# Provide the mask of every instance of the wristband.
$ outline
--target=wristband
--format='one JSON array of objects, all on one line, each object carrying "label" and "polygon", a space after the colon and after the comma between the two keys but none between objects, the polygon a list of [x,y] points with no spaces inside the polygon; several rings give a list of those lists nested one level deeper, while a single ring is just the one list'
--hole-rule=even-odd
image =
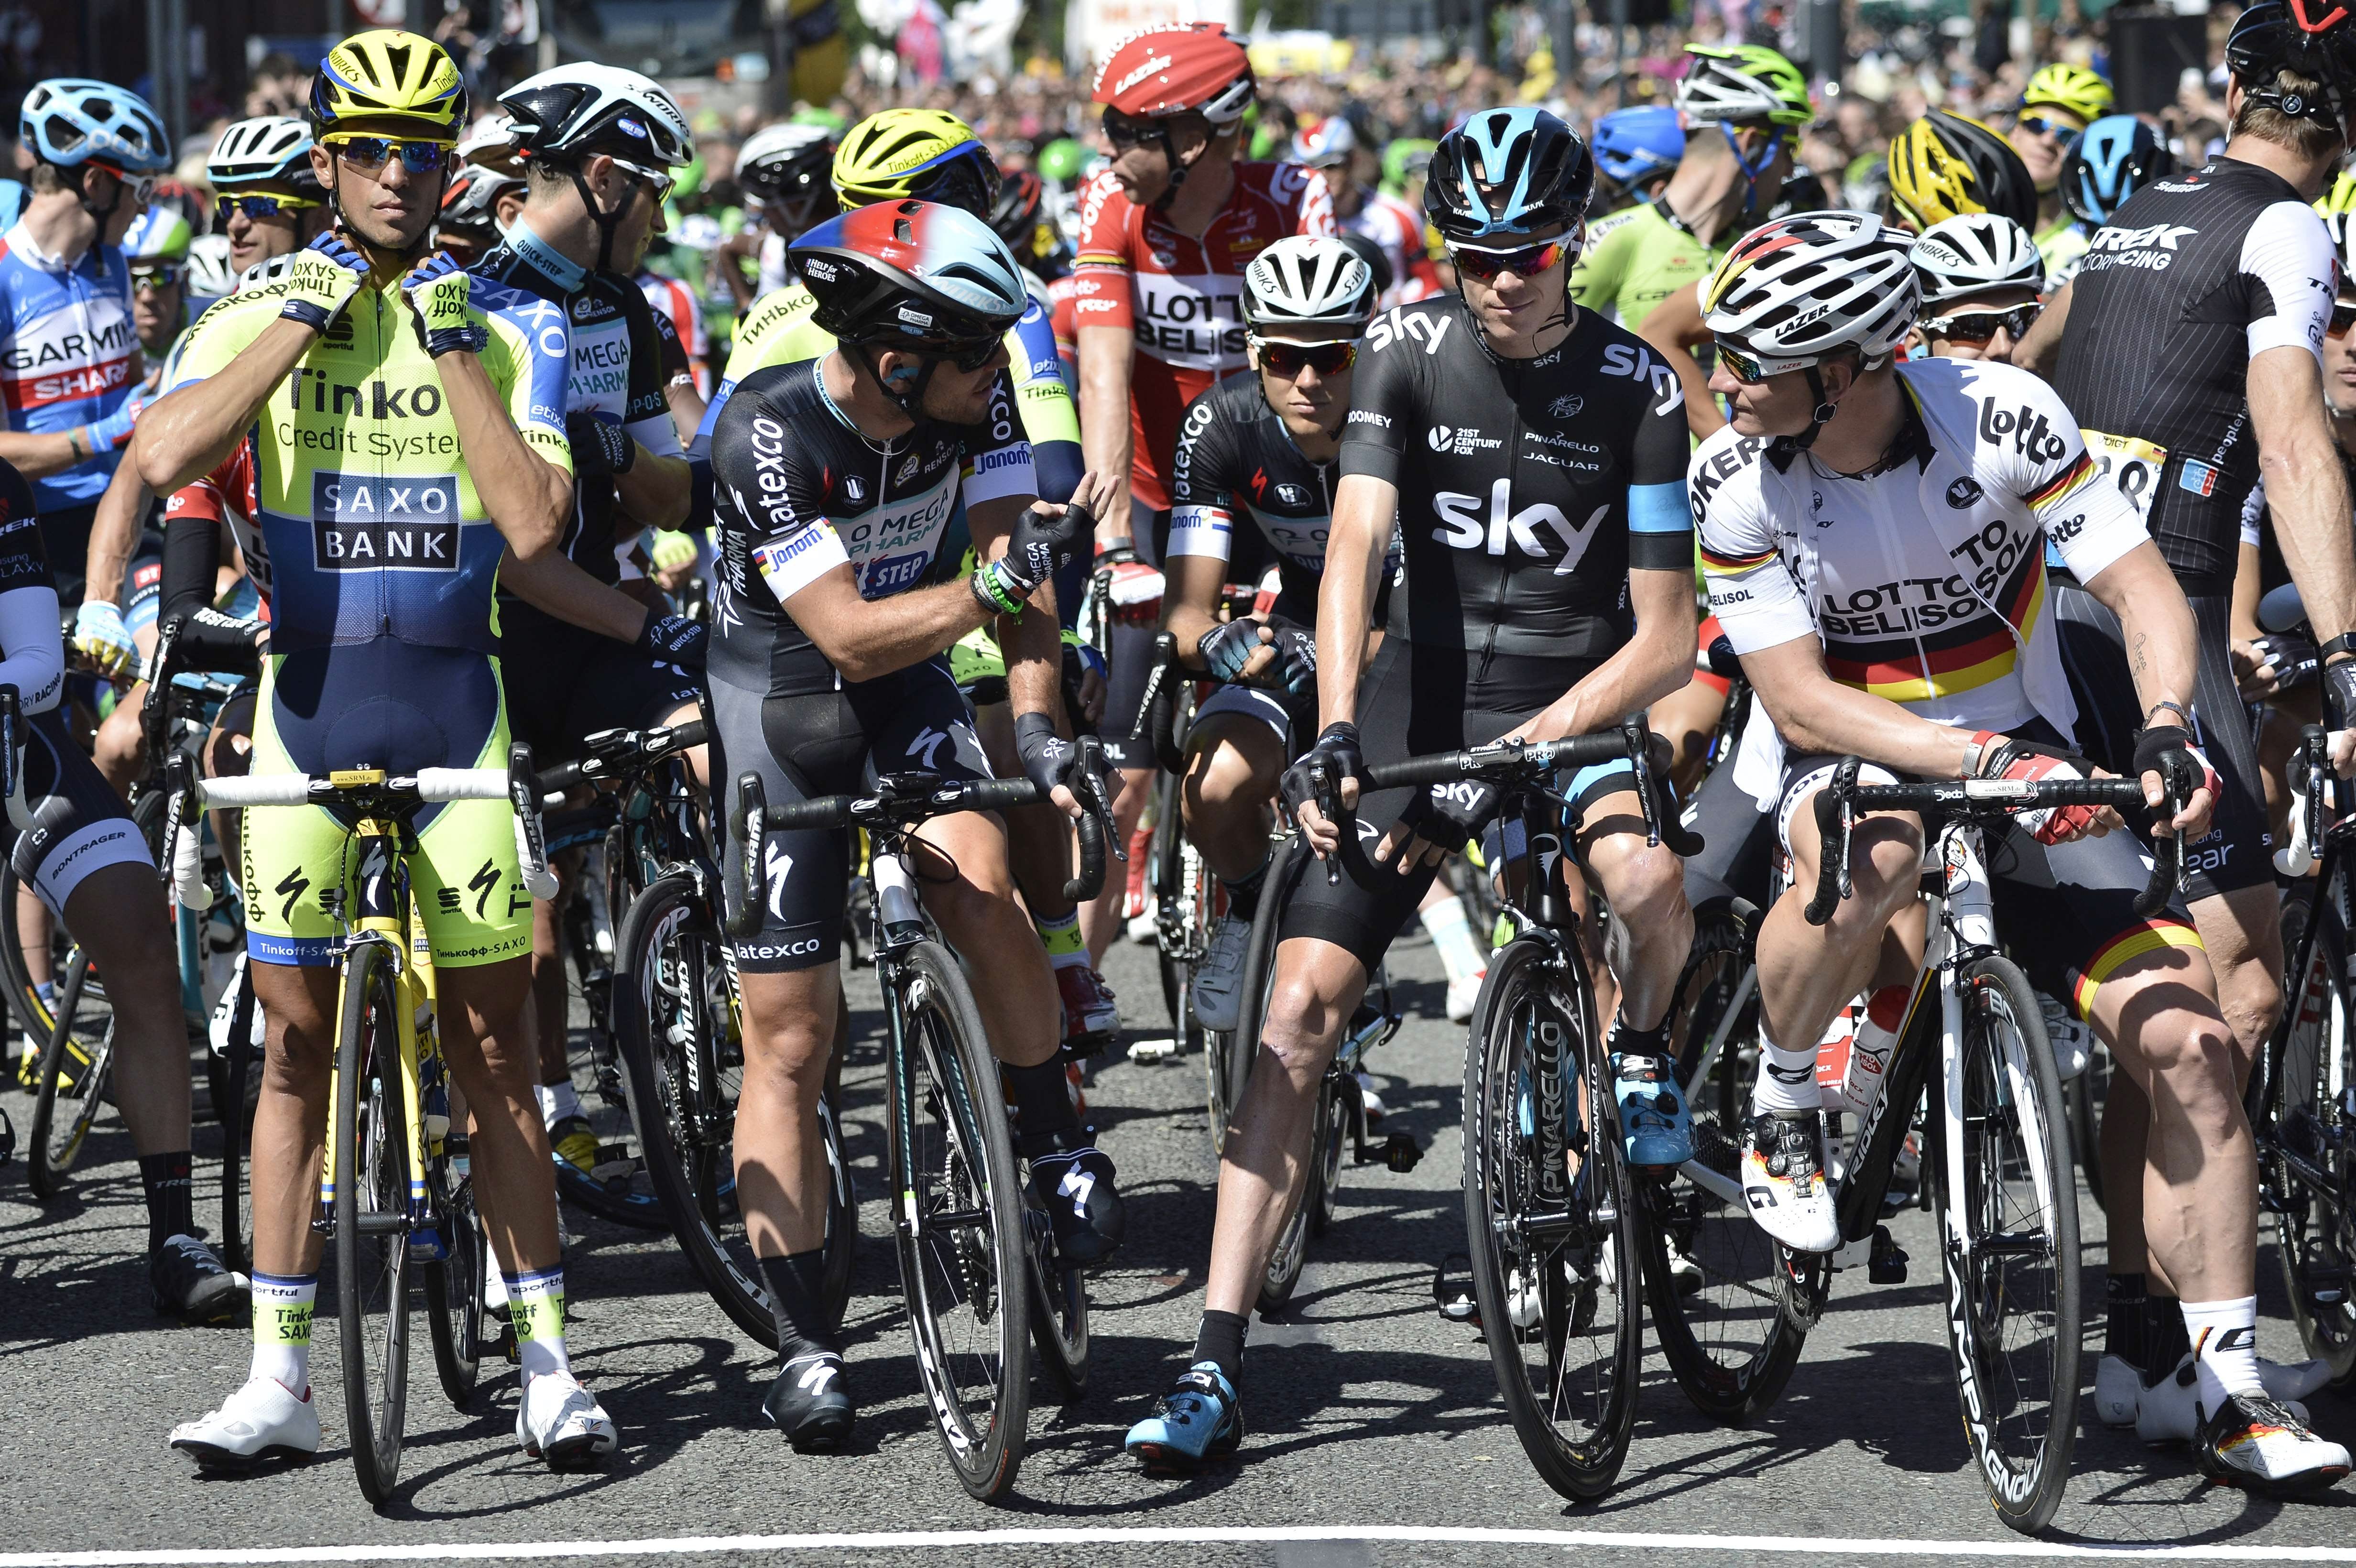
[{"label": "wristband", "polygon": [[1012,596],[1002,579],[1002,562],[992,561],[977,570],[969,580],[969,591],[988,612],[1019,619],[1023,607],[1021,601]]},{"label": "wristband", "polygon": [[77,463],[88,460],[94,451],[94,446],[88,438],[87,427],[73,427],[67,432],[70,451]]},{"label": "wristband", "polygon": [[2192,713],[2189,706],[2167,699],[2163,699],[2150,705],[2144,716],[2147,727],[2150,723],[2151,716],[2161,709],[2172,710],[2182,722],[2182,727],[2190,731],[2192,721]]},{"label": "wristband", "polygon": [[2343,633],[2324,642],[2319,648],[2319,659],[2327,660],[2342,654],[2356,654],[2356,633]]}]

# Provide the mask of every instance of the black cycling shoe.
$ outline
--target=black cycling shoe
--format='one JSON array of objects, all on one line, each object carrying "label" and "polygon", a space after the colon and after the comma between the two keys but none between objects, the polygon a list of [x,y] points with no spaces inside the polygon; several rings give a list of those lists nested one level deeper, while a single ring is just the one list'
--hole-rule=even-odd
[{"label": "black cycling shoe", "polygon": [[785,1362],[762,1406],[764,1417],[779,1429],[798,1453],[836,1452],[848,1437],[856,1412],[844,1386],[842,1360],[837,1352],[814,1352]]},{"label": "black cycling shoe", "polygon": [[1125,1211],[1114,1183],[1115,1168],[1109,1157],[1089,1142],[1031,1157],[1031,1184],[1034,1195],[1049,1216],[1059,1256],[1068,1264],[1092,1267],[1109,1258],[1119,1248],[1125,1230]]},{"label": "black cycling shoe", "polygon": [[166,1239],[149,1259],[150,1283],[156,1312],[193,1324],[226,1323],[242,1318],[250,1310],[249,1281],[229,1270],[207,1243],[191,1235],[177,1234]]}]

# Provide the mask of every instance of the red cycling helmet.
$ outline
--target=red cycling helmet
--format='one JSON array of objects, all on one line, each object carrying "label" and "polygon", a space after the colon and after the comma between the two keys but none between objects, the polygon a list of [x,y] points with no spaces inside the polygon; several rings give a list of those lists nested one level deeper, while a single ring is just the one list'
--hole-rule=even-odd
[{"label": "red cycling helmet", "polygon": [[1133,34],[1117,44],[1095,80],[1092,100],[1133,119],[1155,119],[1190,112],[1201,113],[1215,129],[1237,123],[1253,101],[1257,83],[1245,47],[1216,22],[1201,22],[1180,27],[1153,27]]}]

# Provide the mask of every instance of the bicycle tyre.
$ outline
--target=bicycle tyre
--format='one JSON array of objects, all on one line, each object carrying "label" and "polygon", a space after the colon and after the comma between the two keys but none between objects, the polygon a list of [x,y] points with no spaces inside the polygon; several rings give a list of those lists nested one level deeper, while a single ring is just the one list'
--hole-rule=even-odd
[{"label": "bicycle tyre", "polygon": [[818,1108],[828,1166],[829,1191],[826,1240],[822,1257],[821,1302],[830,1324],[841,1326],[851,1297],[858,1240],[858,1200],[852,1169],[842,1147],[840,1118],[836,1111],[832,1090],[821,1092]]},{"label": "bicycle tyre", "polygon": [[[36,1102],[28,1133],[27,1179],[32,1190],[45,1200],[63,1193],[107,1096],[115,1042],[112,1018],[108,1016],[94,1044],[84,1045],[74,1028],[92,965],[86,951],[77,950],[59,995],[54,1024],[37,1067]],[[62,1098],[68,1108],[62,1129],[58,1126],[58,1106]]]},{"label": "bicycle tyre", "polygon": [[420,1265],[433,1352],[441,1386],[455,1409],[468,1411],[479,1376],[487,1248],[480,1229],[469,1180],[448,1190],[448,1157],[428,1159],[448,1254],[443,1261]]},{"label": "bicycle tyre", "polygon": [[1090,1344],[1089,1311],[1084,1275],[1079,1267],[1064,1265],[1054,1246],[1052,1221],[1030,1196],[1026,1179],[1023,1220],[1030,1274],[1031,1328],[1041,1380],[1060,1404],[1073,1404],[1086,1394],[1089,1379]]},{"label": "bicycle tyre", "polygon": [[[26,1036],[35,1040],[47,1040],[55,1027],[54,1008],[42,1001],[33,983],[17,933],[17,912],[23,883],[9,860],[0,858],[0,979],[6,985],[10,1015]],[[53,979],[69,966],[73,951],[70,938],[63,937],[60,924],[51,922],[49,973]]]},{"label": "bicycle tyre", "polygon": [[[728,1151],[725,1145],[711,1148],[696,1120],[712,1120],[691,1104],[692,1076],[681,1053],[680,1029],[706,1032],[716,1026],[705,1006],[712,976],[724,970],[716,933],[694,874],[678,869],[653,880],[626,911],[616,944],[615,1018],[628,1091],[628,1106],[653,1187],[661,1200],[679,1246],[714,1300],[741,1329],[770,1350],[779,1346],[775,1315],[748,1246],[740,1258],[714,1227],[723,1206],[717,1191],[707,1190]],[[666,961],[665,953],[675,944],[678,955]],[[660,1019],[648,1015],[658,1007],[665,1009]]]},{"label": "bicycle tyre", "polygon": [[892,1046],[896,1079],[888,1097],[893,1189],[900,1195],[895,1230],[902,1285],[914,1349],[945,1454],[968,1494],[985,1502],[1003,1497],[1014,1482],[1027,1438],[1031,1306],[1020,1182],[998,1075],[977,1006],[958,964],[940,943],[925,939],[902,955],[901,1015]]},{"label": "bicycle tyre", "polygon": [[[1544,937],[1531,933],[1494,953],[1470,1024],[1463,1097],[1466,1246],[1478,1305],[1502,1399],[1524,1449],[1541,1478],[1566,1499],[1592,1500],[1609,1493],[1624,1462],[1633,1424],[1642,1350],[1637,1218],[1592,1017],[1591,995],[1575,943],[1558,950]],[[1531,1198],[1552,1203],[1537,1178],[1551,1159],[1583,1157],[1566,1191],[1561,1243],[1543,1251],[1506,1240],[1526,1235]],[[1558,1027],[1565,1058],[1559,1105],[1547,1107],[1540,1051],[1547,1019]],[[1594,1341],[1599,1323],[1613,1339],[1575,1375],[1568,1359],[1577,1339]],[[1535,1387],[1521,1348],[1534,1342],[1543,1346],[1542,1384]],[[1542,1136],[1555,1117],[1560,1117],[1560,1141]]]},{"label": "bicycle tyre", "polygon": [[[405,1224],[408,1157],[405,1122],[398,1105],[398,1010],[391,956],[381,944],[365,940],[346,950],[337,1060],[338,1083],[332,1134],[341,1157],[333,1198],[340,1350],[351,1455],[361,1491],[372,1506],[382,1508],[397,1485],[404,1433],[409,1317],[409,1248]],[[381,1335],[381,1365],[371,1365],[370,1349]]]},{"label": "bicycle tyre", "polygon": [[[620,1140],[615,1136],[632,1127],[617,1068],[605,1057],[614,1042],[614,980],[611,967],[602,963],[595,947],[594,902],[605,890],[605,876],[592,856],[584,855],[580,877],[583,884],[569,901],[559,936],[563,962],[589,1015],[589,1025],[577,1049],[571,1029],[565,1029],[568,1074],[578,1094],[583,1113],[593,1124],[603,1147]],[[584,1170],[551,1150],[558,1195],[584,1211],[627,1228],[659,1232],[672,1228],[669,1213],[646,1170],[642,1144],[633,1169],[603,1177]],[[600,848],[608,867],[619,857]]]},{"label": "bicycle tyre", "polygon": [[[1643,1267],[1655,1339],[1677,1384],[1697,1409],[1719,1424],[1740,1426],[1771,1408],[1787,1385],[1804,1347],[1808,1326],[1787,1310],[1789,1260],[1751,1218],[1748,1209],[1681,1175],[1639,1188],[1646,1210]],[[1678,983],[1676,1004],[1685,1023],[1678,1059],[1678,1074],[1692,1115],[1697,1159],[1740,1187],[1740,1148],[1758,1030],[1755,985],[1744,984],[1752,965],[1750,933],[1731,913],[1703,923]],[[1699,1275],[1689,1286],[1679,1279],[1679,1262]]]},{"label": "bicycle tyre", "polygon": [[1215,1156],[1223,1150],[1226,1128],[1249,1085],[1271,988],[1283,911],[1299,874],[1296,855],[1297,839],[1288,837],[1274,847],[1245,950],[1237,999],[1237,1029],[1221,1035],[1206,1035],[1205,1057],[1212,1113],[1212,1135]]},{"label": "bicycle tyre", "polygon": [[253,1075],[254,1053],[249,1043],[252,1008],[256,1007],[249,967],[241,971],[236,999],[232,1005],[230,1049],[221,1059],[227,1100],[222,1118],[223,1155],[220,1190],[220,1223],[224,1260],[234,1272],[251,1271],[252,1215],[248,1154],[251,1143],[252,1110],[247,1104],[248,1085]]},{"label": "bicycle tyre", "polygon": [[[2082,1334],[2076,1194],[2059,1079],[2036,995],[2017,965],[1991,954],[1964,964],[1955,974],[1963,1002],[1956,1085],[1933,1081],[1927,1151],[1946,1291],[1946,1327],[1967,1444],[1999,1519],[2017,1531],[2034,1534],[2051,1521],[2066,1488],[2079,1416]],[[2025,1358],[2007,1353],[2003,1328],[2029,1322]],[[2037,1207],[2024,1213],[2014,1199],[2024,1191]],[[1989,1258],[1988,1239],[2000,1238],[2001,1252]],[[2044,1226],[2040,1242],[2029,1223]]]},{"label": "bicycle tyre", "polygon": [[[2272,1136],[2261,1146],[2262,1193],[2268,1189],[2282,1280],[2306,1353],[2327,1362],[2335,1389],[2356,1385],[2356,1306],[2349,1298],[2346,1271],[2356,1256],[2356,1153],[2349,1147],[2356,1133],[2342,1095],[2356,1078],[2350,1032],[2356,1002],[2349,987],[2346,933],[2330,900],[2321,903],[2323,925],[2310,952],[2307,973],[2287,979],[2278,1040],[2272,1114],[2261,1106],[2253,1125],[2270,1126]],[[2282,920],[2286,967],[2292,966],[2317,904],[2305,895],[2286,899]],[[2304,1180],[2289,1169],[2290,1148],[2323,1180]],[[2312,1268],[2339,1289],[2319,1291],[2308,1276]]]}]

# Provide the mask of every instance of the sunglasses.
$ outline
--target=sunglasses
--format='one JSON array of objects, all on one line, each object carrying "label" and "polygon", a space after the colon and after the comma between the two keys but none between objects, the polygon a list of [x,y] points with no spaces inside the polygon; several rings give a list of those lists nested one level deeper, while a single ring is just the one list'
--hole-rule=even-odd
[{"label": "sunglasses", "polygon": [[1103,133],[1116,151],[1123,151],[1145,142],[1165,139],[1165,128],[1156,121],[1136,120],[1108,108],[1101,121]]},{"label": "sunglasses", "polygon": [[259,219],[292,214],[298,209],[316,207],[318,203],[306,199],[270,195],[222,196],[216,197],[215,206],[217,218],[225,224],[231,216],[241,213],[250,219]]},{"label": "sunglasses", "polygon": [[1537,276],[1558,265],[1569,249],[1562,238],[1518,248],[1504,250],[1451,244],[1448,248],[1451,258],[1460,272],[1485,283],[1508,272],[1524,279]]},{"label": "sunglasses", "polygon": [[911,197],[954,207],[986,216],[994,206],[1003,184],[1001,177],[980,143],[969,143],[973,151],[951,156],[916,180],[910,187]]},{"label": "sunglasses", "polygon": [[2002,312],[1962,312],[1947,316],[1924,319],[1918,325],[1926,336],[1970,345],[1985,344],[1992,340],[2000,330],[2008,332],[2015,340],[2019,339],[2035,321],[2042,308],[2036,304],[2022,304]]},{"label": "sunglasses", "polygon": [[424,175],[438,171],[455,157],[454,144],[436,141],[400,141],[376,136],[352,135],[322,138],[347,164],[364,175],[376,173],[397,153],[405,169],[411,174]]},{"label": "sunglasses", "polygon": [[1314,368],[1321,377],[1331,377],[1353,367],[1360,346],[1355,341],[1333,341],[1311,344],[1283,342],[1251,336],[1247,339],[1258,357],[1259,369],[1288,380],[1297,378],[1304,367]]},{"label": "sunglasses", "polygon": [[1741,346],[1722,338],[1714,338],[1717,359],[1739,381],[1747,385],[1757,385],[1775,375],[1806,368],[1820,362],[1815,357],[1774,357],[1756,356]]},{"label": "sunglasses", "polygon": [[177,285],[185,275],[185,267],[177,262],[134,269],[129,272],[134,289],[146,289],[157,292]]},{"label": "sunglasses", "polygon": [[2332,308],[2326,334],[2335,338],[2348,335],[2351,327],[2356,327],[2356,301],[2336,301]]},{"label": "sunglasses", "polygon": [[988,366],[1002,347],[1003,338],[993,336],[985,338],[899,343],[886,341],[884,346],[933,356],[947,360],[961,372],[974,374]]},{"label": "sunglasses", "polygon": [[2017,120],[2018,126],[2034,135],[2051,135],[2066,144],[2076,141],[2082,133],[2082,128],[2053,118],[2024,115]]},{"label": "sunglasses", "polygon": [[616,164],[651,191],[655,205],[660,207],[669,201],[677,182],[676,175],[666,169],[652,169],[616,158]]}]

